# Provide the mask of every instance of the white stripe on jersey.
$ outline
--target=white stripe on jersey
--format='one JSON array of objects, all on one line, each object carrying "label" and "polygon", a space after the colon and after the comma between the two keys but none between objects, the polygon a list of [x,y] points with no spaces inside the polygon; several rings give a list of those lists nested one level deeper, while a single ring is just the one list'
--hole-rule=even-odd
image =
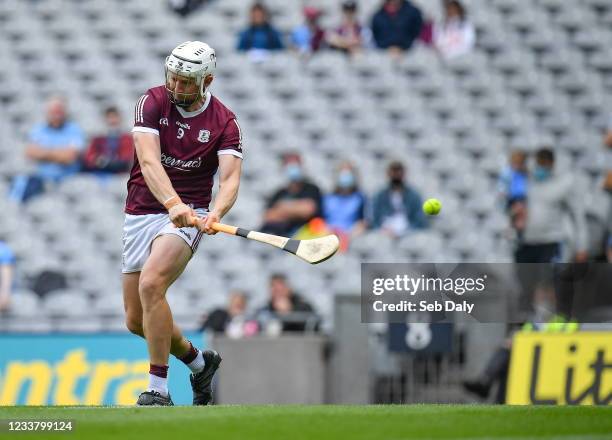
[{"label": "white stripe on jersey", "polygon": [[138,101],[136,106],[135,115],[135,121],[138,123],[143,123],[144,121],[143,116],[143,112],[144,104],[149,95],[143,95]]},{"label": "white stripe on jersey", "polygon": [[243,141],[242,134],[240,126],[237,121],[236,119],[233,119],[237,127],[239,134],[239,143],[238,148],[241,149],[242,149],[242,143]]},{"label": "white stripe on jersey", "polygon": [[134,113],[134,122],[137,123],[139,122],[139,110],[140,104],[142,101],[145,95],[142,95],[138,100],[135,106]]},{"label": "white stripe on jersey", "polygon": [[142,100],[144,95],[138,99],[134,109],[134,122],[137,123],[138,121],[138,110],[140,103]]},{"label": "white stripe on jersey", "polygon": [[140,108],[140,122],[143,123],[144,121],[143,115],[144,105],[146,101],[149,96],[150,95],[144,95]]}]

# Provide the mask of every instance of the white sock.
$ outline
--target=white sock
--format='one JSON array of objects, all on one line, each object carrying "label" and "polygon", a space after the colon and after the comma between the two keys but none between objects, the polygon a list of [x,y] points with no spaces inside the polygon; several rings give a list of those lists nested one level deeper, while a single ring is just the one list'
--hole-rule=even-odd
[{"label": "white sock", "polygon": [[205,365],[205,360],[204,362],[203,354],[201,350],[198,350],[198,353],[195,359],[187,365],[188,367],[192,372],[192,373],[196,373],[200,372],[204,369]]},{"label": "white sock", "polygon": [[158,392],[162,395],[167,397],[168,393],[167,378],[160,377],[153,374],[149,374],[149,390]]}]

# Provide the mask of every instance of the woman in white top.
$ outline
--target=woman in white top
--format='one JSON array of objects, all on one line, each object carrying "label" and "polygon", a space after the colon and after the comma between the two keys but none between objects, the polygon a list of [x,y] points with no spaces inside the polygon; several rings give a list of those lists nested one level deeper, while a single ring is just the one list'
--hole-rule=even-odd
[{"label": "woman in white top", "polygon": [[446,9],[444,21],[434,27],[434,45],[437,50],[444,58],[449,59],[468,53],[472,50],[475,44],[476,36],[474,26],[466,19],[466,11],[461,2],[454,0],[445,2]]}]

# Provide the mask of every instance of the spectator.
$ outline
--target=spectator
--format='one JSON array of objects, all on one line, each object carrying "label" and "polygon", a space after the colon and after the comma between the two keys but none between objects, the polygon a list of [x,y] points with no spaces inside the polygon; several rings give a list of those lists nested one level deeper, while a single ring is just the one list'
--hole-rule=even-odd
[{"label": "spectator", "polygon": [[290,237],[295,231],[315,217],[321,217],[321,194],[319,188],[314,184],[308,181],[304,174],[300,155],[291,153],[284,156],[283,161],[284,172],[288,182],[286,187],[279,190],[270,198],[264,216],[264,224],[261,231]]},{"label": "spectator", "polygon": [[357,3],[352,0],[347,0],[342,3],[342,22],[336,29],[327,33],[327,42],[330,47],[340,50],[352,55],[358,53],[365,47],[369,46],[372,38],[371,32],[368,28],[361,25],[358,20],[357,13]]},{"label": "spectator", "polygon": [[279,320],[281,324],[280,330],[284,332],[302,332],[306,330],[316,330],[318,327],[318,319],[312,306],[291,289],[285,276],[277,273],[270,276],[270,298],[268,304],[259,310],[258,316],[269,333],[271,326],[274,327]]},{"label": "spectator", "polygon": [[510,222],[520,240],[524,231],[526,218],[526,204],[528,175],[527,168],[527,155],[524,151],[516,150],[510,154],[510,163],[502,172],[499,181],[499,191],[504,203],[504,205],[510,217]]},{"label": "spectator", "polygon": [[292,45],[302,54],[309,54],[317,51],[323,47],[325,43],[325,30],[319,25],[319,20],[322,14],[322,10],[315,7],[305,7],[303,10],[303,14],[305,19],[305,23],[295,28],[292,33],[291,36]]},{"label": "spectator", "polygon": [[68,120],[66,104],[63,99],[54,96],[46,103],[46,122],[36,125],[29,134],[29,142],[25,152],[26,156],[38,164],[37,172],[33,175],[28,176],[22,175],[16,176],[11,189],[10,197],[14,200],[23,202],[43,191],[45,183],[52,182],[59,182],[79,171],[79,155],[84,146],[84,137],[82,131],[76,123]]},{"label": "spectator", "polygon": [[0,239],[0,311],[8,309],[10,305],[11,292],[13,277],[13,269],[15,262],[15,257],[11,250],[5,242]]},{"label": "spectator", "polygon": [[132,137],[129,133],[123,131],[121,125],[121,115],[116,107],[108,107],[104,113],[107,128],[105,134],[93,138],[83,158],[83,170],[86,171],[107,174],[125,172],[129,171],[133,160],[134,153],[134,149]]},{"label": "spectator", "polygon": [[237,290],[230,293],[229,298],[229,302],[227,308],[219,308],[212,311],[205,319],[200,329],[201,331],[205,330],[217,333],[226,333],[231,336],[240,337],[245,334],[253,334],[257,332],[257,327],[256,323],[246,320],[246,311],[248,299],[244,292]]},{"label": "spectator", "polygon": [[445,1],[445,16],[444,20],[441,24],[434,26],[434,45],[438,52],[446,59],[451,59],[470,52],[473,48],[475,44],[476,36],[475,28],[471,22],[467,20],[465,8],[461,2],[456,0]]},{"label": "spectator", "polygon": [[279,50],[284,48],[281,38],[280,32],[274,28],[270,22],[268,10],[262,3],[257,2],[252,5],[250,12],[250,22],[248,27],[240,33],[238,45],[238,50],[243,51],[258,50],[262,51],[275,50]]},{"label": "spectator", "polygon": [[389,184],[376,195],[373,202],[371,223],[373,228],[377,229],[381,229],[385,232],[395,237],[401,237],[411,229],[422,229],[427,228],[428,224],[425,215],[422,210],[422,200],[420,195],[415,189],[404,183],[405,175],[405,170],[403,164],[399,162],[392,162],[388,168],[388,172]]},{"label": "spectator", "polygon": [[500,178],[500,191],[501,195],[504,199],[506,207],[510,207],[514,202],[521,201],[525,201],[527,194],[527,182],[528,178],[527,167],[527,154],[521,150],[516,150],[511,152],[509,164],[502,172]]},{"label": "spectator", "polygon": [[348,239],[362,233],[365,229],[365,210],[366,198],[359,188],[356,171],[353,165],[348,162],[343,162],[337,169],[335,181],[335,188],[333,192],[324,196],[323,201],[323,214],[328,226],[343,239]]},{"label": "spectator", "polygon": [[415,41],[420,35],[423,24],[423,17],[421,11],[408,0],[385,0],[381,8],[374,16],[372,22],[372,28],[373,36],[377,46],[382,49],[386,49],[394,55],[399,55],[403,52],[410,49]]},{"label": "spectator", "polygon": [[585,211],[582,202],[582,196],[578,191],[571,176],[557,174],[554,169],[555,156],[552,150],[548,148],[542,148],[536,154],[536,166],[528,183],[529,187],[528,193],[526,223],[523,239],[516,252],[515,259],[517,263],[547,263],[561,260],[561,245],[566,240],[565,225],[565,219],[571,216],[574,230],[573,239],[576,251],[575,262],[584,262],[587,257],[587,232]]}]

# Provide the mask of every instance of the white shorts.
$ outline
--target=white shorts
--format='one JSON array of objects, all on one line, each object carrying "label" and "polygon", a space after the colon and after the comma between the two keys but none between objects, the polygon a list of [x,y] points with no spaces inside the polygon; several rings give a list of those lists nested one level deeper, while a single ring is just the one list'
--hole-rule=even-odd
[{"label": "white shorts", "polygon": [[[196,252],[203,233],[194,227],[180,228],[176,228],[169,219],[168,214],[164,213],[158,214],[134,215],[126,214],[123,231],[123,241],[122,272],[127,273],[140,272],[149,256],[152,243],[155,238],[161,235],[169,234],[173,234],[182,238],[192,250],[192,254]],[[204,216],[208,213],[203,209],[196,209],[197,216]]]}]

